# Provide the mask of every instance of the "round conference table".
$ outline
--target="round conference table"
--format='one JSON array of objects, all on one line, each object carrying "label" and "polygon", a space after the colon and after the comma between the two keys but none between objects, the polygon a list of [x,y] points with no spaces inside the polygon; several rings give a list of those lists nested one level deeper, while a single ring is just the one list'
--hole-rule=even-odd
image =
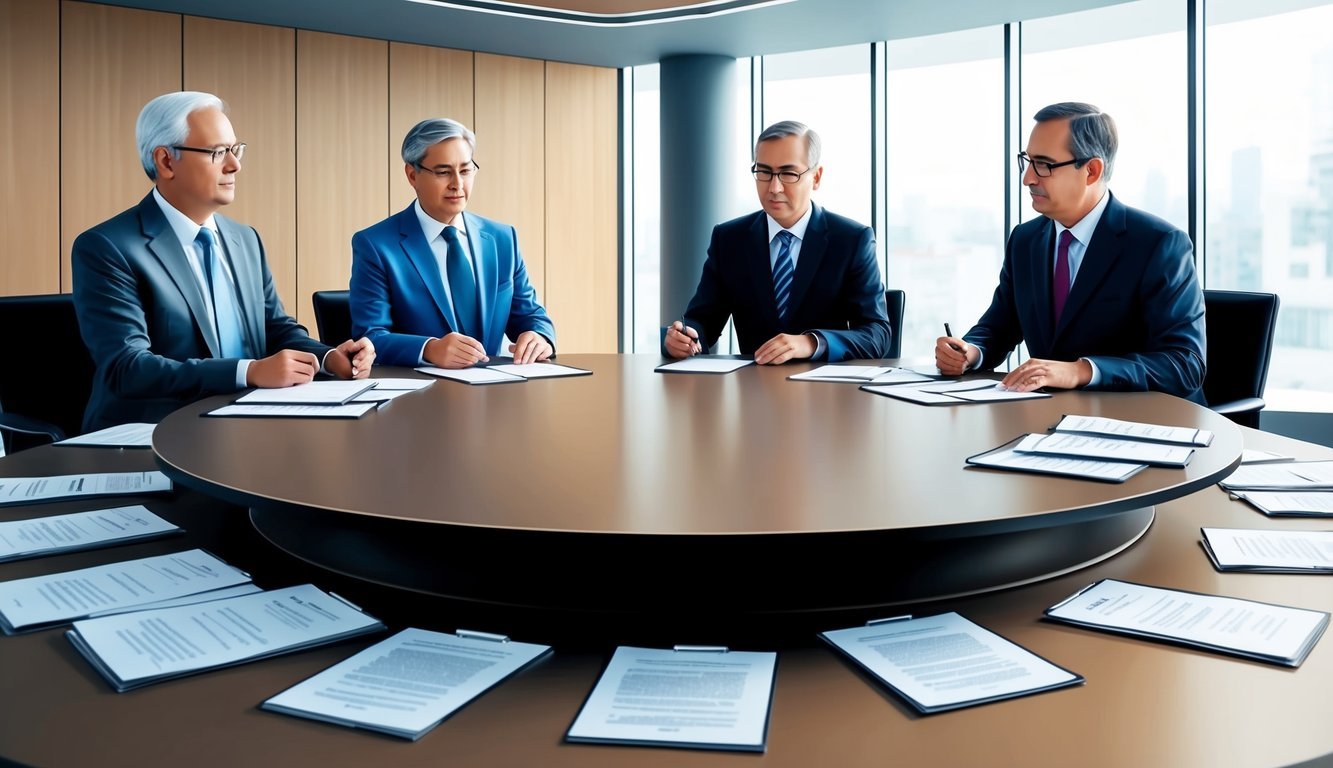
[{"label": "round conference table", "polygon": [[[156,461],[187,488],[171,499],[142,501],[188,530],[186,541],[166,540],[0,566],[4,580],[204,545],[272,588],[306,580],[347,595],[395,629],[410,625],[448,631],[463,625],[556,645],[555,656],[499,685],[414,744],[258,711],[257,702],[380,639],[361,639],[115,695],[56,631],[0,640],[0,756],[35,765],[160,763],[284,765],[754,765],[1287,765],[1333,755],[1325,704],[1333,683],[1333,657],[1324,641],[1297,670],[1043,622],[1040,612],[1094,580],[1110,578],[1327,610],[1333,596],[1327,579],[1315,576],[1216,573],[1198,545],[1200,525],[1321,530],[1322,520],[1268,519],[1210,485],[1236,462],[1242,444],[1312,459],[1333,456],[1329,449],[1234,426],[1202,408],[1158,394],[1060,393],[1048,400],[930,408],[859,392],[855,385],[785,381],[808,365],[745,369],[722,377],[653,374],[656,357],[570,356],[559,362],[594,370],[590,377],[475,387],[444,380],[352,422],[199,418],[226,398],[204,400],[166,419],[155,434]],[[707,617],[741,648],[781,652],[765,755],[562,744],[565,731],[615,645],[630,642],[709,642]],[[851,626],[903,601],[918,615],[953,610],[1088,679],[1084,686],[935,716],[918,716],[804,631]],[[1001,575],[994,584],[931,583],[915,595],[891,585],[858,593],[864,603],[810,589],[790,602],[764,588],[812,578],[831,589],[847,574],[895,573],[885,557],[864,568],[848,561],[862,536],[893,544],[887,530],[911,531],[902,542],[961,541],[976,557],[986,528],[998,539],[1091,530],[1120,516],[1136,521],[1096,544],[1088,566],[1011,587],[1013,568],[979,558],[976,569]],[[1119,485],[964,468],[963,458],[1052,425],[1065,412],[1212,428],[1218,437],[1183,470],[1150,469]],[[0,460],[4,476],[151,467],[148,452],[46,447]],[[419,552],[397,562],[384,522],[422,532]],[[96,507],[89,501],[0,509],[1,520]],[[711,584],[693,624],[688,600],[673,604],[672,571],[692,589]],[[592,540],[534,563],[517,561],[541,549],[535,542]],[[419,558],[432,553],[439,568],[427,581],[412,581]],[[493,566],[458,585],[457,560]],[[539,601],[572,586],[597,587],[546,607]],[[613,554],[620,545],[651,555],[656,541],[657,559],[637,561]],[[603,565],[607,586],[578,583]],[[646,589],[636,606],[620,603],[639,585]],[[642,622],[660,609],[671,621]]]}]

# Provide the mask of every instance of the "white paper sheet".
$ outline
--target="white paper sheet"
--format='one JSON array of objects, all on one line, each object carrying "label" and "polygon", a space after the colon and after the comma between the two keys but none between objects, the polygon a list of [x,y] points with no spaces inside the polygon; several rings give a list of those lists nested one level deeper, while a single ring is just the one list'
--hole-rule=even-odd
[{"label": "white paper sheet", "polygon": [[430,379],[404,378],[398,378],[388,377],[386,378],[379,378],[371,380],[377,390],[406,391],[415,391],[426,388],[435,383]]},{"label": "white paper sheet", "polygon": [[1333,574],[1333,531],[1293,531],[1216,528],[1203,528],[1201,532],[1211,557],[1221,570],[1240,570],[1319,571]]},{"label": "white paper sheet", "polygon": [[1241,464],[1247,464],[1270,463],[1292,461],[1293,457],[1277,453],[1255,449],[1246,448],[1242,450]]},{"label": "white paper sheet", "polygon": [[654,649],[619,646],[566,736],[571,741],[650,744],[702,748],[718,748],[757,751],[764,750],[776,659],[776,653]]},{"label": "white paper sheet", "polygon": [[1242,465],[1220,483],[1221,487],[1231,490],[1333,490],[1333,461],[1307,461],[1252,465]]},{"label": "white paper sheet", "polygon": [[[789,376],[788,380],[803,381],[851,382],[867,383],[879,376],[885,375],[895,371],[892,366],[841,365],[827,364],[807,371]],[[920,377],[924,381],[928,381],[927,377]]]},{"label": "white paper sheet", "polygon": [[1059,432],[1076,432],[1102,435],[1120,438],[1198,446],[1208,446],[1214,438],[1211,431],[1187,427],[1177,427],[1090,416],[1074,415],[1065,415],[1053,430]]},{"label": "white paper sheet", "polygon": [[419,372],[438,377],[475,385],[506,383],[516,383],[526,381],[526,379],[489,368],[446,369],[430,366],[423,366],[415,369]]},{"label": "white paper sheet", "polygon": [[1053,456],[1021,452],[1025,441],[1030,441],[1039,436],[1029,435],[1012,448],[990,452],[967,459],[968,464],[993,468],[1113,482],[1121,482],[1144,469],[1147,465]]},{"label": "white paper sheet", "polygon": [[1237,491],[1235,495],[1251,504],[1266,514],[1274,516],[1333,516],[1333,491],[1297,491],[1293,492],[1273,491]]},{"label": "white paper sheet", "polygon": [[376,408],[380,401],[356,402],[341,405],[242,405],[234,404],[221,407],[205,414],[211,417],[251,417],[274,418],[312,418],[355,419]]},{"label": "white paper sheet", "polygon": [[238,398],[233,402],[244,405],[266,404],[271,405],[336,405],[343,404],[362,392],[375,386],[374,381],[370,379],[316,381],[289,387],[256,389]]},{"label": "white paper sheet", "polygon": [[129,423],[110,427],[90,433],[58,441],[55,445],[133,448],[144,448],[151,447],[151,440],[156,424],[148,423]]},{"label": "white paper sheet", "polygon": [[30,519],[0,522],[0,562],[22,558],[88,549],[96,547],[176,533],[181,529],[154,514],[141,505],[135,505]]},{"label": "white paper sheet", "polygon": [[415,740],[497,683],[550,651],[550,646],[455,635],[409,628],[263,702],[262,708],[281,713],[382,732]]},{"label": "white paper sheet", "polygon": [[654,370],[658,372],[681,373],[726,374],[747,366],[755,364],[753,360],[748,360],[729,358],[719,358],[703,356],[696,356],[657,366]]},{"label": "white paper sheet", "polygon": [[1045,435],[1030,435],[1015,449],[1021,452],[1028,452],[1049,455],[1077,457],[1167,466],[1185,466],[1192,456],[1193,448],[1184,446],[1108,438],[1078,433],[1054,433]]},{"label": "white paper sheet", "polygon": [[825,632],[821,636],[908,700],[918,710],[929,714],[1053,689],[1083,682],[1082,677],[1059,667],[954,612],[934,616],[900,620]]},{"label": "white paper sheet", "polygon": [[521,365],[513,364],[488,365],[486,369],[516,376],[526,379],[567,377],[592,375],[592,371],[558,364],[535,362]]},{"label": "white paper sheet", "polygon": [[140,472],[79,474],[42,477],[10,477],[0,478],[0,505],[27,504],[68,498],[116,495],[135,495],[170,492],[173,484],[165,475],[157,471]]}]

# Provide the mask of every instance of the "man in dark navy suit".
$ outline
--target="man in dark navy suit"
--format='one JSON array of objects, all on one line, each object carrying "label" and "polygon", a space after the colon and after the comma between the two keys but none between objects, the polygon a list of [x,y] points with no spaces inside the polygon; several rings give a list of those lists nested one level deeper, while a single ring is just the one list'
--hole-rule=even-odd
[{"label": "man in dark navy suit", "polygon": [[698,287],[682,319],[671,324],[663,341],[663,353],[676,358],[689,357],[713,346],[730,316],[733,320],[740,350],[764,365],[803,359],[837,361],[852,358],[878,358],[886,356],[891,334],[871,229],[813,204],[810,199],[822,176],[819,135],[801,123],[786,121],[769,126],[757,139],[752,170],[763,210],[715,226]]},{"label": "man in dark navy suit", "polygon": [[1025,341],[1031,357],[1003,378],[1005,388],[1025,392],[1042,387],[1126,391],[1162,391],[1201,403],[1206,360],[1204,306],[1188,235],[1163,220],[1121,204],[1108,189],[1118,143],[1117,129],[1111,117],[1090,104],[1069,102],[1050,105],[1037,113],[1026,151],[1017,156],[1023,182],[1030,192],[1033,208],[1044,216],[1017,226],[1011,233],[993,302],[977,324],[961,338],[939,337],[934,351],[938,368],[949,376],[976,369],[989,370],[1002,363],[1019,342]]}]

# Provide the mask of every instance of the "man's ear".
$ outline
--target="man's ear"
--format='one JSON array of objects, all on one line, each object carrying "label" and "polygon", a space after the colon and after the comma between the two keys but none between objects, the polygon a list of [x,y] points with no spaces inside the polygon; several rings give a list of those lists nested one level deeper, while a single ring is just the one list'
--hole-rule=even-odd
[{"label": "man's ear", "polygon": [[165,147],[160,146],[153,149],[153,156],[156,173],[158,179],[170,179],[174,177],[174,164],[177,160],[172,155],[172,151]]},{"label": "man's ear", "polygon": [[1101,181],[1105,170],[1104,160],[1098,157],[1094,157],[1087,162],[1084,166],[1087,176],[1087,185],[1091,186]]}]

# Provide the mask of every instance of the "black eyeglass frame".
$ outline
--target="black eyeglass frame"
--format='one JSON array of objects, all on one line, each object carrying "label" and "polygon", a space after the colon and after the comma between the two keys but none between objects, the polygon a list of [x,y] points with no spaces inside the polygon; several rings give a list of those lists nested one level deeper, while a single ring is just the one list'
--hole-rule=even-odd
[{"label": "black eyeglass frame", "polygon": [[[798,183],[803,176],[816,169],[816,167],[809,167],[804,171],[798,173],[790,170],[782,171],[776,171],[765,168],[760,168],[757,162],[750,167],[750,172],[757,182],[770,182],[774,176],[777,176],[782,183],[788,185]],[[761,174],[767,176],[767,178],[761,178]]]},{"label": "black eyeglass frame", "polygon": [[412,164],[417,170],[433,174],[438,178],[446,178],[450,175],[458,175],[462,178],[462,172],[466,171],[469,174],[474,173],[480,170],[479,164],[474,160],[470,160],[466,165],[458,169],[449,168],[443,171],[436,171],[435,169],[426,167],[418,162]]},{"label": "black eyeglass frame", "polygon": [[[1019,152],[1016,157],[1018,169],[1020,177],[1025,174],[1026,167],[1029,163],[1033,168],[1035,175],[1042,178],[1050,177],[1054,169],[1070,165],[1075,165],[1080,167],[1094,158],[1075,158],[1070,160],[1054,163],[1042,160],[1035,160],[1028,156],[1026,152]],[[1045,172],[1040,171],[1045,166]]]},{"label": "black eyeglass frame", "polygon": [[214,149],[192,147],[180,145],[172,145],[170,148],[177,151],[188,151],[210,155],[211,162],[215,164],[220,163],[227,153],[232,154],[237,160],[241,159],[245,152],[247,145],[246,143],[239,143],[235,145]]}]

